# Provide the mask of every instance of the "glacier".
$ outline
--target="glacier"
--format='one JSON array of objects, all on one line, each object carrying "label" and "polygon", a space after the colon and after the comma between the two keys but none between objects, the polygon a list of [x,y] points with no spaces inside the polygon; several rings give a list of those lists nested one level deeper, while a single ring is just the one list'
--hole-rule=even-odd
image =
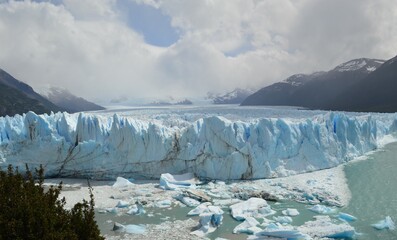
[{"label": "glacier", "polygon": [[397,117],[393,114],[370,114],[357,116],[336,112],[327,112],[304,119],[280,118],[260,118],[244,120],[230,120],[221,116],[206,116],[187,123],[167,125],[157,121],[139,119],[132,116],[122,116],[115,114],[111,116],[92,113],[69,114],[61,113],[37,115],[31,111],[26,114],[0,118],[0,167],[4,168],[11,164],[23,169],[27,163],[31,169],[43,165],[46,171],[46,177],[68,177],[100,179],[114,179],[119,176],[138,179],[158,179],[162,173],[181,174],[190,172],[203,179],[255,179],[280,177],[334,167],[378,148],[383,137],[394,133],[397,129]]}]

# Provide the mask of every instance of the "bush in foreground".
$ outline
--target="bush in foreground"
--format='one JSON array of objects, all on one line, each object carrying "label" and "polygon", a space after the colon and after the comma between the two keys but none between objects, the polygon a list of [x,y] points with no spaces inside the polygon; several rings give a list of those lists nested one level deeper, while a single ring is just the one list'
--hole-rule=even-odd
[{"label": "bush in foreground", "polygon": [[78,203],[70,210],[65,209],[65,199],[59,199],[59,195],[62,188],[62,183],[55,187],[51,187],[46,191],[43,186],[44,178],[44,172],[43,167],[35,171],[35,176],[28,168],[24,176],[11,166],[9,166],[7,171],[0,171],[0,239],[76,239],[80,240],[93,239],[104,239],[100,234],[98,227],[94,218],[94,201],[91,186],[90,189],[90,201],[85,201]]}]

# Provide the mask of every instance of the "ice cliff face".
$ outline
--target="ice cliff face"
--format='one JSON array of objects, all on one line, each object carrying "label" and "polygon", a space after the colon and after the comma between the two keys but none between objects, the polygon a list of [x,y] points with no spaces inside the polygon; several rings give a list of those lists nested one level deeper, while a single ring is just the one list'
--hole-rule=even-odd
[{"label": "ice cliff face", "polygon": [[169,127],[156,123],[118,116],[106,117],[97,115],[60,113],[49,115],[38,115],[30,112],[22,116],[0,118],[0,166],[3,168],[10,164],[24,168],[26,162],[31,167],[44,166],[48,177],[90,177],[98,179],[114,178],[118,176],[141,178],[158,178],[163,172],[176,173],[192,172],[204,178],[221,179],[248,179],[276,177],[333,167],[350,160],[355,157],[377,148],[379,139],[397,130],[394,114],[387,118],[361,117],[349,117],[343,114],[331,113],[304,120],[262,119],[246,122],[236,121],[232,122],[222,117],[211,117],[200,119],[185,127]]}]

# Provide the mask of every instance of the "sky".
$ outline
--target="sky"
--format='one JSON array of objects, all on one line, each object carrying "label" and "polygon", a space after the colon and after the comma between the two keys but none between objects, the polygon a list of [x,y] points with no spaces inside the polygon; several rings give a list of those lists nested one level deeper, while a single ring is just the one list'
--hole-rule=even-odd
[{"label": "sky", "polygon": [[118,97],[163,99],[171,96],[182,98],[204,97],[209,92],[228,92],[238,87],[258,89],[282,80],[293,74],[328,70],[343,62],[362,57],[389,59],[397,55],[397,1],[393,0],[203,0],[68,0],[14,1],[0,0],[0,68],[37,89],[48,85],[66,88],[75,94],[91,100],[104,102]]}]

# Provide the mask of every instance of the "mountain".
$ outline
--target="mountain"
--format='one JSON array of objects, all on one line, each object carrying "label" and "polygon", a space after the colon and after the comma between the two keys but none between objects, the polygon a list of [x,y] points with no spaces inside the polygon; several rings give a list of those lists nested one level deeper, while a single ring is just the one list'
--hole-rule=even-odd
[{"label": "mountain", "polygon": [[25,113],[29,111],[33,111],[38,114],[54,112],[64,110],[58,106],[57,106],[39,94],[34,91],[32,87],[16,79],[6,72],[0,68],[0,116],[4,116],[7,115],[12,116],[16,114],[20,114]]},{"label": "mountain", "polygon": [[53,103],[61,107],[70,113],[85,111],[91,111],[104,110],[105,108],[94,103],[88,101],[83,98],[75,96],[66,89],[61,88],[52,86],[46,88],[39,91],[41,94],[43,96]]},{"label": "mountain", "polygon": [[327,72],[318,72],[311,74],[300,74],[294,75],[281,82],[279,82],[263,88],[251,95],[241,105],[272,105],[299,106],[314,109],[328,109],[330,102],[334,101],[335,97],[358,83],[369,75],[382,65],[386,61],[377,59],[361,58],[349,61],[339,65]]},{"label": "mountain", "polygon": [[359,82],[355,84],[350,88],[342,92],[331,102],[326,107],[327,109],[336,110],[366,112],[397,112],[397,56],[385,62],[385,63]]},{"label": "mountain", "polygon": [[243,102],[247,97],[253,93],[253,91],[248,89],[244,89],[236,88],[236,89],[223,95],[218,94],[208,93],[208,98],[212,99],[212,102],[215,104],[239,104]]},{"label": "mountain", "polygon": [[188,99],[179,100],[172,99],[172,101],[165,101],[157,100],[145,105],[146,106],[164,106],[181,105],[193,105],[193,102]]}]

